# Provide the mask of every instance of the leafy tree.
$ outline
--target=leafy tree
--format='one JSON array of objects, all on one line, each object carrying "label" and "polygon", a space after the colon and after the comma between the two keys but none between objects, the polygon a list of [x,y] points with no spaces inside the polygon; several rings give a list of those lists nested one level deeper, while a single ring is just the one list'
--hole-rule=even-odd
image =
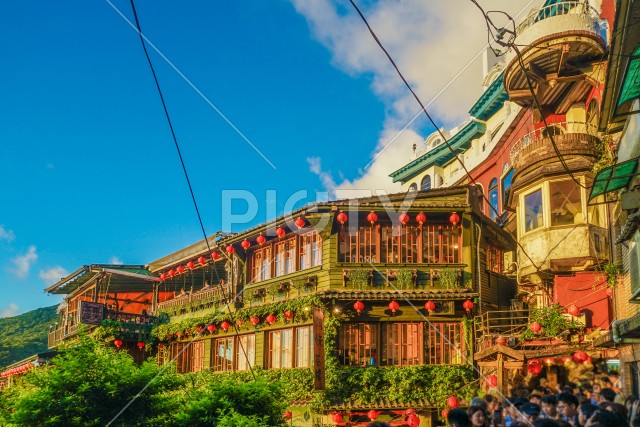
[{"label": "leafy tree", "polygon": [[33,355],[47,350],[47,337],[49,325],[52,324],[56,317],[56,305],[48,307],[42,308],[30,311],[17,316],[6,318],[0,318],[0,367],[9,365]]}]

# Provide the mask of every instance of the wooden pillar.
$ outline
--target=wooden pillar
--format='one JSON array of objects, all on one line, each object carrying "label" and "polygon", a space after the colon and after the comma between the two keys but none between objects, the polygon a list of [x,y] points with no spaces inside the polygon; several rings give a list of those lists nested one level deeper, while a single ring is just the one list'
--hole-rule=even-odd
[{"label": "wooden pillar", "polygon": [[508,391],[505,388],[506,384],[504,384],[504,357],[502,353],[498,352],[497,355],[497,376],[498,390],[500,390],[503,395],[508,395]]}]

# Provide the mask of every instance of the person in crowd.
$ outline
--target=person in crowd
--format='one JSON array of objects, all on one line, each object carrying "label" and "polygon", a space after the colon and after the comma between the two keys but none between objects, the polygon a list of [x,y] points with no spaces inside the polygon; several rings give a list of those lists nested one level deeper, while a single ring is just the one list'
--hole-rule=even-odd
[{"label": "person in crowd", "polygon": [[627,410],[628,416],[628,421],[631,422],[632,414],[633,416],[632,410],[634,406],[634,403],[638,400],[634,395],[630,395],[630,396],[626,398],[624,404]]},{"label": "person in crowd", "polygon": [[626,407],[622,404],[618,403],[611,403],[607,402],[606,406],[604,409],[608,411],[613,412],[618,418],[619,423],[626,424],[628,420],[628,415]]},{"label": "person in crowd", "polygon": [[538,418],[533,424],[534,427],[560,427],[559,423],[556,421],[552,419],[548,418]]},{"label": "person in crowd", "polygon": [[453,427],[471,427],[471,422],[467,413],[464,409],[456,408],[449,411],[447,419],[450,426]]},{"label": "person in crowd", "polygon": [[533,423],[537,420],[541,412],[541,408],[538,404],[531,402],[527,402],[522,405],[519,409],[520,413],[520,419],[527,424],[531,425]]},{"label": "person in crowd", "polygon": [[529,395],[529,401],[538,405],[541,405],[541,401],[544,395],[544,394],[539,391],[534,389]]},{"label": "person in crowd", "polygon": [[501,413],[502,413],[499,402],[496,397],[490,394],[485,394],[484,399],[487,403],[487,416],[489,419],[489,423],[490,427],[497,427],[502,425],[502,418]]},{"label": "person in crowd", "polygon": [[[475,405],[473,404],[468,408],[467,413],[469,417],[472,427],[488,427],[488,421],[485,410],[481,406]],[[476,400],[476,397],[471,401]]]},{"label": "person in crowd", "polygon": [[567,392],[563,392],[557,397],[558,402],[556,407],[560,416],[573,427],[579,427],[578,414],[577,410],[579,403],[578,398],[574,394]]},{"label": "person in crowd", "polygon": [[201,290],[202,291],[206,291],[212,288],[210,287],[212,286],[210,286],[208,281],[205,280],[204,285]]},{"label": "person in crowd", "polygon": [[579,405],[578,412],[578,420],[580,425],[584,426],[589,418],[591,417],[596,410],[598,410],[598,406],[594,405],[590,403],[584,403]]},{"label": "person in crowd", "polygon": [[474,397],[470,402],[470,406],[478,406],[482,408],[482,409],[485,413],[485,416],[488,412],[488,405],[486,400],[482,398],[478,397]]},{"label": "person in crowd", "polygon": [[615,401],[616,393],[613,389],[609,388],[603,388],[600,393],[605,402],[611,402]]},{"label": "person in crowd", "polygon": [[178,298],[187,296],[187,294],[184,288],[185,287],[181,288],[179,294],[176,295],[175,291],[174,293],[174,298]]},{"label": "person in crowd", "polygon": [[389,423],[380,421],[375,421],[366,425],[366,427],[391,427],[391,425]]},{"label": "person in crowd", "polygon": [[619,375],[617,371],[611,371],[609,374],[609,378],[612,383],[612,387],[611,388],[617,393],[621,393],[623,388],[622,380]]},{"label": "person in crowd", "polygon": [[557,420],[559,416],[558,415],[556,407],[557,402],[556,395],[551,394],[544,396],[541,400],[541,405],[542,411],[540,418],[547,419]]}]

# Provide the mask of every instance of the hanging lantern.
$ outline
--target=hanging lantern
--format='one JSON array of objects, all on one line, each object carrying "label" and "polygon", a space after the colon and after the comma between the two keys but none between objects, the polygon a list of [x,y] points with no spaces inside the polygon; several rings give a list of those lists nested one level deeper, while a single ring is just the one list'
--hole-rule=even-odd
[{"label": "hanging lantern", "polygon": [[388,308],[392,311],[390,312],[395,313],[399,308],[400,307],[398,302],[394,301],[392,301],[388,304]]},{"label": "hanging lantern", "polygon": [[115,346],[119,349],[123,344],[123,341],[120,339],[118,338],[113,341],[113,342]]},{"label": "hanging lantern", "polygon": [[217,261],[218,260],[220,256],[218,252],[212,252],[211,254],[211,258],[215,261]]},{"label": "hanging lantern", "polygon": [[237,318],[235,323],[237,323],[235,324],[239,327],[241,327],[243,323],[243,320],[241,318]]},{"label": "hanging lantern", "polygon": [[572,316],[578,316],[580,312],[580,310],[576,305],[572,304],[567,308],[567,312]]},{"label": "hanging lantern", "polygon": [[493,388],[497,386],[498,382],[497,376],[493,374],[486,376],[486,383],[489,387]]},{"label": "hanging lantern", "polygon": [[180,274],[184,273],[185,269],[183,266],[178,266],[176,269],[177,273]]},{"label": "hanging lantern", "polygon": [[407,418],[406,422],[409,427],[418,427],[420,424],[420,418],[415,414],[410,414]]},{"label": "hanging lantern", "polygon": [[367,417],[372,421],[378,418],[381,413],[382,412],[378,411],[372,409],[367,412]]},{"label": "hanging lantern", "polygon": [[285,319],[289,320],[293,319],[294,315],[294,312],[290,310],[285,310],[283,314],[285,318]]},{"label": "hanging lantern", "polygon": [[587,353],[581,350],[577,350],[573,355],[573,360],[577,363],[584,363],[588,358],[589,357]]},{"label": "hanging lantern", "polygon": [[276,316],[272,314],[270,314],[264,319],[270,324],[272,324],[276,322],[277,320]]},{"label": "hanging lantern", "polygon": [[297,218],[294,223],[300,229],[302,229],[306,224],[306,222],[302,216],[301,216]]},{"label": "hanging lantern", "polygon": [[277,237],[280,238],[284,237],[286,233],[285,229],[281,227],[278,227],[275,232]]},{"label": "hanging lantern", "polygon": [[455,212],[454,212],[450,215],[449,220],[449,221],[453,226],[454,228],[460,221],[460,219],[459,215]]},{"label": "hanging lantern", "polygon": [[550,365],[554,363],[554,359],[552,358],[546,358],[545,360],[545,364]]},{"label": "hanging lantern", "polygon": [[371,226],[373,226],[376,221],[377,223],[378,217],[378,215],[373,211],[371,211],[367,216],[367,221],[370,222]]},{"label": "hanging lantern", "polygon": [[212,333],[216,330],[216,326],[212,323],[210,323],[207,327],[208,332]]},{"label": "hanging lantern", "polygon": [[500,336],[495,339],[495,344],[504,345],[506,345],[508,341],[505,337],[502,337]]},{"label": "hanging lantern", "polygon": [[193,268],[194,270],[195,265],[196,264],[192,261],[190,261],[187,263],[187,267],[192,270]]},{"label": "hanging lantern", "polygon": [[448,418],[449,410],[445,409],[444,408],[441,412],[441,414],[442,418],[446,420]]},{"label": "hanging lantern", "polygon": [[454,409],[460,406],[460,401],[456,396],[452,395],[450,396],[449,396],[447,400],[447,405],[450,407],[448,408]]},{"label": "hanging lantern", "polygon": [[143,341],[138,341],[137,344],[137,346],[141,352],[145,347],[145,342]]},{"label": "hanging lantern", "polygon": [[169,270],[168,274],[170,277],[174,277],[176,273],[172,268],[171,270]]},{"label": "hanging lantern", "polygon": [[223,321],[220,326],[225,332],[231,327],[230,323],[227,321]]},{"label": "hanging lantern", "polygon": [[260,245],[264,244],[266,241],[266,237],[264,235],[260,234],[256,239],[256,242]]},{"label": "hanging lantern", "polygon": [[470,300],[466,300],[463,304],[463,307],[466,311],[468,315],[474,307],[474,303]]},{"label": "hanging lantern", "polygon": [[335,412],[331,414],[332,418],[332,421],[336,423],[341,423],[343,422],[343,418],[342,414],[338,412]]},{"label": "hanging lantern", "polygon": [[241,247],[245,250],[247,250],[251,245],[250,241],[249,241],[246,239],[244,239],[241,243]]},{"label": "hanging lantern", "polygon": [[203,256],[200,256],[197,260],[199,264],[203,265],[207,263],[206,257],[205,259]]},{"label": "hanging lantern", "polygon": [[588,356],[586,360],[585,359],[585,363],[592,364],[593,364],[593,360],[592,356]]},{"label": "hanging lantern", "polygon": [[260,318],[256,316],[252,316],[250,317],[250,321],[255,327],[260,322]]},{"label": "hanging lantern", "polygon": [[534,333],[536,334],[540,332],[542,329],[542,328],[541,324],[537,322],[534,322],[529,325],[529,329]]},{"label": "hanging lantern", "polygon": [[199,334],[203,331],[204,327],[201,325],[197,325],[195,328],[197,334]]},{"label": "hanging lantern", "polygon": [[162,273],[160,276],[160,279],[163,281],[167,279],[168,275],[166,273]]},{"label": "hanging lantern", "polygon": [[288,420],[287,421],[292,419],[293,415],[291,411],[285,411],[282,416],[284,420]]},{"label": "hanging lantern", "polygon": [[345,225],[343,224],[348,221],[348,216],[342,211],[340,211],[337,216],[336,218],[341,225]]},{"label": "hanging lantern", "polygon": [[235,249],[232,245],[228,245],[226,248],[226,252],[231,255],[231,254],[235,253]]},{"label": "hanging lantern", "polygon": [[423,225],[426,221],[426,216],[424,213],[420,212],[416,217],[416,222],[420,223],[419,224],[419,225]]},{"label": "hanging lantern", "polygon": [[606,290],[606,294],[609,298],[613,296],[613,289],[608,287]]},{"label": "hanging lantern", "polygon": [[410,220],[409,215],[408,215],[405,213],[401,213],[399,216],[399,220],[402,225],[406,225],[409,221]]},{"label": "hanging lantern", "polygon": [[358,315],[360,314],[362,310],[364,310],[365,307],[363,302],[359,301],[356,301],[353,306],[355,310],[356,310]]},{"label": "hanging lantern", "polygon": [[430,300],[431,301],[427,301],[424,305],[425,308],[431,316],[435,310],[436,308],[436,303]]},{"label": "hanging lantern", "polygon": [[543,368],[544,367],[540,364],[538,363],[534,363],[528,366],[528,372],[533,375],[537,375],[541,373]]}]

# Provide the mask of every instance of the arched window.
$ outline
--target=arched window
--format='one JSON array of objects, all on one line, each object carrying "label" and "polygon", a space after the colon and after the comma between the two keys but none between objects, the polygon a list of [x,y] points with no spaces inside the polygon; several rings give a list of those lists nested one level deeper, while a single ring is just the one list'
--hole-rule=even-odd
[{"label": "arched window", "polygon": [[489,217],[495,220],[498,216],[499,208],[498,185],[498,181],[496,177],[490,181],[489,188],[489,198],[492,209],[490,209]]},{"label": "arched window", "polygon": [[430,190],[431,188],[431,179],[430,175],[426,175],[421,181],[420,190]]},{"label": "arched window", "polygon": [[409,187],[409,192],[416,192],[417,190],[417,185],[416,183],[412,183]]}]

